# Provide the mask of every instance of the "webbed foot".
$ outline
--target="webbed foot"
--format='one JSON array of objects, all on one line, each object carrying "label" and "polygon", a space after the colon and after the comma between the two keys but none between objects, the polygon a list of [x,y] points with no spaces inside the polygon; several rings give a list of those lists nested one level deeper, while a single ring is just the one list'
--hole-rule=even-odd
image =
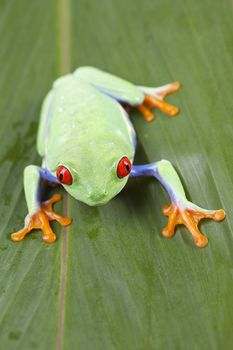
[{"label": "webbed foot", "polygon": [[208,239],[200,232],[198,228],[198,224],[200,220],[205,218],[212,219],[215,221],[222,221],[225,217],[225,211],[221,209],[219,210],[205,210],[196,206],[192,203],[188,202],[186,207],[180,207],[174,203],[170,205],[165,206],[162,211],[168,218],[168,224],[162,231],[163,236],[167,238],[174,236],[175,232],[175,226],[179,224],[185,225],[191,234],[194,240],[195,245],[198,247],[204,247],[208,244]]},{"label": "webbed foot", "polygon": [[157,88],[146,88],[145,91],[145,97],[143,102],[141,105],[137,106],[138,110],[142,113],[146,121],[152,121],[154,118],[154,116],[150,109],[150,107],[154,107],[160,110],[166,114],[171,117],[175,116],[179,111],[179,108],[172,105],[164,101],[164,97],[169,94],[173,93],[179,90],[181,84],[177,81]]},{"label": "webbed foot", "polygon": [[47,243],[51,243],[55,241],[56,237],[55,233],[51,230],[50,222],[55,220],[63,226],[67,226],[71,224],[72,220],[70,217],[65,217],[58,214],[53,211],[52,207],[54,203],[58,202],[61,198],[61,194],[54,194],[50,199],[46,201],[41,203],[41,207],[36,213],[29,217],[28,222],[23,229],[11,234],[11,239],[16,242],[23,240],[26,235],[34,229],[41,229],[43,233],[43,241]]}]

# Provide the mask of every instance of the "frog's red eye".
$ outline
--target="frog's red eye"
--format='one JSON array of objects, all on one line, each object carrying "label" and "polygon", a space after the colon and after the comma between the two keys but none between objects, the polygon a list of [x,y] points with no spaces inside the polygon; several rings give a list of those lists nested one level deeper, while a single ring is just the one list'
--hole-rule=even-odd
[{"label": "frog's red eye", "polygon": [[129,175],[129,174],[131,170],[131,164],[130,160],[126,157],[122,157],[124,158],[121,158],[118,164],[117,169],[117,176],[120,178],[122,178],[128,175]]},{"label": "frog's red eye", "polygon": [[72,175],[71,174],[69,170],[65,167],[61,165],[62,166],[59,166],[56,173],[57,179],[58,179],[60,183],[67,185],[71,185],[73,181]]}]

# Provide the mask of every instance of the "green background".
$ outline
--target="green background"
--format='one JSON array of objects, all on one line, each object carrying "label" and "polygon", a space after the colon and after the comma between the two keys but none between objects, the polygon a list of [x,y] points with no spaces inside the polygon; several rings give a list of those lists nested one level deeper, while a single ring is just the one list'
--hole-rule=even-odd
[{"label": "green background", "polygon": [[[38,1],[14,0],[0,0],[0,186],[1,199],[0,204],[0,349],[134,350],[149,349],[233,349],[233,242],[232,221],[233,175],[232,152],[233,139],[232,60],[233,48],[232,3],[228,0],[143,0],[101,0],[42,0]],[[40,164],[35,145],[40,107],[44,97],[55,78],[82,65],[92,65],[123,77],[139,85],[157,86],[174,80],[182,81],[182,91],[168,98],[170,102],[180,106],[181,112],[177,118],[170,119],[156,110],[156,121],[147,124],[136,111],[132,117],[137,132],[138,142],[137,164],[166,158],[172,162],[181,176],[189,199],[205,208],[225,208],[228,218],[222,223],[207,221],[200,225],[202,232],[209,237],[209,245],[204,249],[196,249],[187,230],[181,226],[174,239],[166,240],[161,235],[161,230],[167,223],[161,212],[162,206],[169,202],[168,195],[154,179],[130,180],[123,192],[103,207],[87,207],[63,193],[64,201],[56,207],[60,213],[67,212],[75,221],[66,231],[54,224],[59,239],[53,245],[42,244],[40,232],[33,233],[20,243],[10,242],[10,233],[21,228],[27,211],[23,190],[23,168],[29,164]]]}]

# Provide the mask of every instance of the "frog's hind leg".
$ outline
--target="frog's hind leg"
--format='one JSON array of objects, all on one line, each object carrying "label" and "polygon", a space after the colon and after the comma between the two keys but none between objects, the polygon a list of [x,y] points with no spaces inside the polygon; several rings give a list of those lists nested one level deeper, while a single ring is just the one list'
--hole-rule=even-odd
[{"label": "frog's hind leg", "polygon": [[29,212],[25,219],[25,224],[24,228],[18,231],[11,234],[11,239],[16,242],[23,240],[28,233],[35,229],[41,229],[43,234],[43,241],[47,243],[51,243],[56,240],[56,236],[52,229],[51,230],[50,221],[56,220],[58,222],[63,226],[68,226],[71,222],[71,218],[62,216],[58,214],[53,211],[52,206],[61,199],[61,196],[58,194],[53,195],[50,199],[44,202],[40,202],[40,186],[42,180],[56,181],[56,179],[44,169],[40,168],[36,166],[31,165],[25,168],[24,177],[24,186],[26,198],[27,203]]},{"label": "frog's hind leg", "polygon": [[103,93],[115,99],[123,105],[135,107],[141,112],[146,120],[150,121],[154,119],[154,116],[150,109],[152,107],[158,108],[169,116],[175,116],[178,112],[178,108],[171,105],[164,101],[164,97],[179,90],[180,86],[179,82],[171,83],[160,87],[154,88],[139,86],[133,84],[125,80],[111,74],[102,71],[92,67],[79,67],[74,73],[75,78],[82,80],[90,84]]},{"label": "frog's hind leg", "polygon": [[131,106],[136,106],[142,103],[144,99],[144,95],[143,91],[133,84],[125,80],[114,75],[100,70],[93,67],[80,67],[73,73],[75,78],[79,79],[88,83],[104,94],[116,100],[122,104],[127,104]]},{"label": "frog's hind leg", "polygon": [[175,233],[175,229],[176,225],[182,224],[186,226],[193,238],[194,242],[197,247],[203,247],[207,245],[208,239],[199,231],[198,226],[199,221],[205,218],[214,220],[215,221],[220,221],[225,218],[225,214],[224,210],[206,210],[194,204],[187,200],[182,184],[176,172],[171,163],[165,160],[161,160],[161,161],[154,163],[143,165],[137,165],[132,167],[131,174],[132,177],[143,176],[152,176],[158,179],[167,191],[171,199],[171,204],[164,207],[163,212],[168,218],[168,224],[162,231],[163,236],[167,238],[173,237]]},{"label": "frog's hind leg", "polygon": [[156,108],[160,110],[166,114],[171,117],[175,116],[179,111],[179,108],[167,103],[168,102],[164,101],[164,97],[172,93],[173,93],[177,92],[180,88],[180,84],[177,80],[176,82],[171,83],[158,87],[154,88],[146,87],[139,87],[143,92],[145,96],[142,104],[137,107],[147,121],[150,121],[154,119],[154,116],[150,110],[150,106]]}]

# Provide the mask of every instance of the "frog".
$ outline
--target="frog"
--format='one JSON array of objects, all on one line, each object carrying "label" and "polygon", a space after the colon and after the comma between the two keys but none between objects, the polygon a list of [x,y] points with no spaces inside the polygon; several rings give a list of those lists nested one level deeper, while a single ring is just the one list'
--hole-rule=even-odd
[{"label": "frog", "polygon": [[152,108],[156,108],[172,118],[179,113],[179,108],[165,101],[166,96],[179,90],[181,85],[178,81],[155,87],[136,85],[120,77],[91,66],[81,66],[72,73],[67,74],[54,81],[51,89],[46,96],[42,104],[37,139],[37,150],[42,159],[42,166],[28,165],[24,170],[24,188],[28,212],[25,219],[23,228],[11,234],[11,239],[16,242],[22,241],[32,230],[38,229],[42,230],[42,240],[47,243],[53,243],[56,239],[56,235],[51,226],[50,222],[55,220],[64,227],[71,224],[72,218],[58,214],[53,209],[53,205],[62,199],[60,194],[54,194],[47,201],[42,200],[41,190],[43,181],[61,185],[68,194],[89,206],[99,206],[107,203],[119,193],[126,185],[129,179],[141,177],[151,177],[157,179],[166,190],[172,202],[162,208],[163,214],[168,217],[167,226],[162,229],[162,235],[167,238],[174,237],[177,225],[183,224],[189,231],[197,248],[206,247],[209,239],[200,232],[198,225],[200,220],[207,218],[217,222],[223,220],[226,214],[223,209],[214,210],[204,209],[188,200],[179,176],[173,165],[169,161],[164,159],[146,164],[133,164],[136,150],[136,132],[129,115],[132,108],[136,108],[148,123],[154,119]]}]

